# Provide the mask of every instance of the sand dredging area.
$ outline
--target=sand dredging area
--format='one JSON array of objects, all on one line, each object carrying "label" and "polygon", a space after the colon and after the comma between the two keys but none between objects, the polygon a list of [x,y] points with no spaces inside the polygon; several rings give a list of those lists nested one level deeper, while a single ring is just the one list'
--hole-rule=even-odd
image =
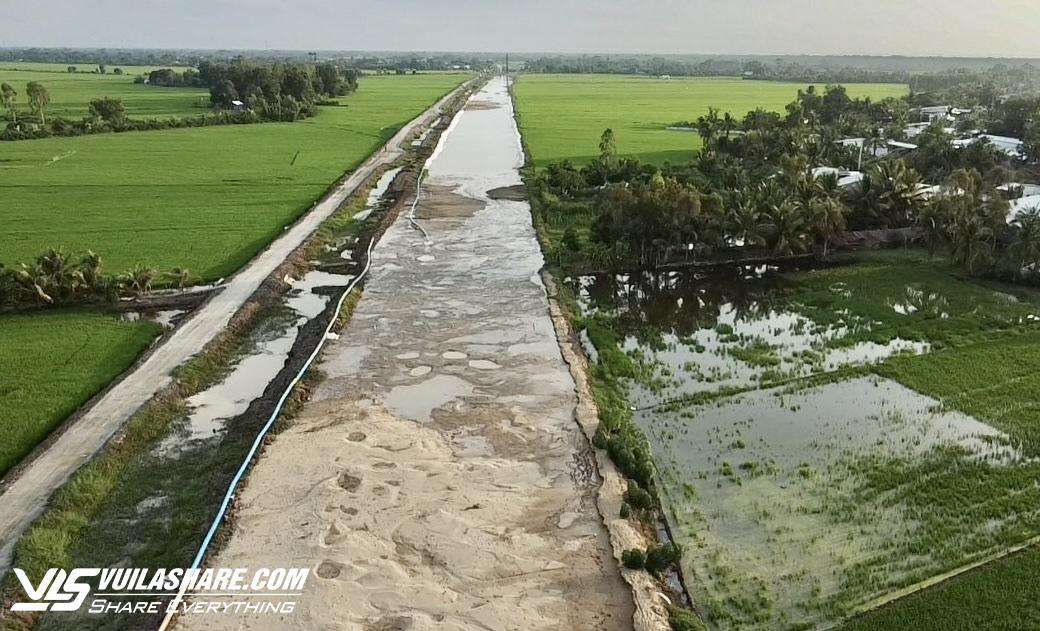
[{"label": "sand dredging area", "polygon": [[505,78],[492,80],[457,117],[434,154],[415,216],[429,234],[429,241],[401,215],[376,246],[364,295],[339,339],[330,341],[318,366],[325,377],[300,415],[270,444],[243,486],[231,537],[210,564],[223,567],[310,567],[314,572],[292,615],[191,615],[178,620],[178,628],[325,629],[631,629],[633,597],[619,575],[595,501],[599,483],[593,453],[574,419],[575,385],[560,354],[539,271],[542,261],[526,202],[489,199],[488,190],[518,184],[522,157]]}]

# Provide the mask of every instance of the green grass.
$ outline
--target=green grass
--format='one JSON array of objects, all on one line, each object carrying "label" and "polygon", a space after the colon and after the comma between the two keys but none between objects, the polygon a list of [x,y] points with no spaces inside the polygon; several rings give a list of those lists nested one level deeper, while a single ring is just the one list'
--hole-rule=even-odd
[{"label": "green grass", "polygon": [[138,262],[162,269],[184,266],[207,281],[228,275],[238,269],[308,208],[344,172],[355,168],[398,129],[470,75],[437,73],[401,76],[365,76],[355,94],[342,99],[340,107],[323,107],[317,117],[294,123],[271,123],[86,136],[5,143],[0,154],[0,204],[0,262],[7,264],[29,260],[50,246],[80,252],[91,248],[102,256],[109,272],[123,271]]},{"label": "green grass", "polygon": [[931,261],[922,253],[915,251],[879,251],[859,255],[856,263],[789,275],[796,286],[788,296],[793,308],[820,325],[849,327],[850,332],[831,345],[851,346],[865,340],[884,344],[895,338],[928,342],[934,350],[973,343],[1009,332],[1020,332],[1039,327],[1028,316],[1037,313],[1040,297],[1037,292],[1005,284],[984,284],[959,276],[956,269],[940,260]]},{"label": "green grass", "polygon": [[1040,570],[1040,550],[1030,549],[987,565],[928,590],[892,604],[844,626],[844,631],[968,631],[996,630],[1005,631],[1031,631],[1040,628],[1040,593],[1036,586]]},{"label": "green grass", "polygon": [[[45,111],[45,116],[78,119],[88,115],[90,100],[101,97],[121,98],[130,118],[167,118],[205,114],[210,111],[208,90],[201,88],[165,88],[133,83],[134,74],[148,73],[155,68],[125,66],[123,76],[110,74],[113,67],[104,75],[83,72],[67,73],[64,65],[11,63],[0,62],[0,82],[9,83],[18,93],[16,104],[21,116],[30,116],[25,87],[28,81],[38,81],[48,88],[51,100]],[[97,68],[93,66],[77,65],[79,69]]]},{"label": "green grass", "polygon": [[153,322],[122,322],[107,314],[72,311],[0,316],[0,437],[0,476],[28,453],[71,413],[128,367],[162,330]]},{"label": "green grass", "polygon": [[[796,98],[797,89],[807,87],[801,84],[742,80],[735,78],[675,78],[667,80],[646,77],[611,75],[551,75],[525,74],[520,77],[515,87],[521,128],[535,164],[540,167],[552,161],[568,159],[582,164],[598,154],[599,136],[607,126],[614,130],[620,154],[659,164],[666,160],[677,162],[688,160],[701,145],[696,133],[666,130],[667,126],[679,121],[691,121],[704,114],[710,105],[739,118],[758,107],[782,112],[785,106]],[[879,98],[905,95],[907,86],[896,84],[852,84],[847,86],[850,96]]]}]

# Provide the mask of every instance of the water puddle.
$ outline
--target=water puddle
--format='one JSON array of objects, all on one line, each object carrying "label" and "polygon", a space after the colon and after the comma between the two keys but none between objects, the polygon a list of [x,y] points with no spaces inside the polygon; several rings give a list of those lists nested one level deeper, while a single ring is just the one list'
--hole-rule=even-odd
[{"label": "water puddle", "polygon": [[151,310],[149,311],[125,311],[120,313],[120,320],[127,322],[135,322],[143,320],[153,321],[161,325],[164,330],[172,330],[179,322],[181,318],[188,311],[184,310]]},{"label": "water puddle", "polygon": [[[164,453],[188,442],[220,435],[227,421],[245,412],[253,401],[261,396],[268,385],[283,368],[302,327],[325,310],[332,298],[355,278],[354,274],[336,273],[315,268],[298,279],[285,278],[290,287],[282,301],[282,309],[255,332],[248,341],[249,349],[218,384],[188,399],[190,413],[182,431],[171,434],[158,448]],[[367,198],[365,208],[354,215],[356,221],[364,220],[380,207],[391,183],[401,169],[387,170],[379,179]],[[329,248],[340,260],[353,261],[358,237],[350,236]]]},{"label": "water puddle", "polygon": [[402,169],[402,167],[398,167],[387,171],[381,176],[367,198],[365,208],[359,212],[355,213],[353,217],[355,221],[362,221],[368,217],[378,208],[380,201],[388,189],[393,180]]}]

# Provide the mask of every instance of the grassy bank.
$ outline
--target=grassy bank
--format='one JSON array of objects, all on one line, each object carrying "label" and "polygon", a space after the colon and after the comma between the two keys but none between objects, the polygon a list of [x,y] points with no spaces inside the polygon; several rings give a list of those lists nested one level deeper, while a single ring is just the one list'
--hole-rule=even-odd
[{"label": "grassy bank", "polygon": [[[608,75],[557,75],[521,74],[515,88],[521,129],[536,167],[542,167],[552,161],[569,160],[581,165],[597,155],[600,133],[607,127],[614,129],[619,154],[658,164],[666,160],[677,162],[688,161],[701,146],[698,134],[687,131],[672,131],[665,128],[676,122],[695,120],[713,106],[740,119],[748,112],[757,108],[782,112],[803,84],[743,80],[736,78],[683,78],[661,79],[638,76]],[[907,86],[894,84],[852,84],[847,87],[850,96],[880,98],[905,95]]]},{"label": "grassy bank", "polygon": [[401,76],[366,76],[355,94],[342,99],[340,106],[322,107],[318,116],[300,122],[184,129],[24,141],[5,144],[0,169],[0,242],[5,244],[0,261],[6,264],[30,259],[49,247],[62,247],[69,251],[93,250],[102,256],[110,272],[122,271],[140,262],[159,269],[185,268],[209,281],[232,274],[309,207],[337,178],[354,168],[412,118],[471,75],[438,73]]},{"label": "grassy bank", "polygon": [[0,476],[16,464],[70,414],[130,366],[161,332],[161,326],[150,321],[122,322],[115,315],[83,311],[57,311],[22,315],[0,315],[0,437]]}]

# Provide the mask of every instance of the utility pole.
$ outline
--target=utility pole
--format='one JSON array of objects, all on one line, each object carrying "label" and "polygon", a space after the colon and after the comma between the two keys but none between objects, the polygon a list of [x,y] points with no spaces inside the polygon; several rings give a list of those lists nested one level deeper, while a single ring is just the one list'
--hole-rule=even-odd
[{"label": "utility pole", "polygon": [[508,76],[509,72],[509,57],[508,53],[506,53],[505,58],[505,75]]}]

